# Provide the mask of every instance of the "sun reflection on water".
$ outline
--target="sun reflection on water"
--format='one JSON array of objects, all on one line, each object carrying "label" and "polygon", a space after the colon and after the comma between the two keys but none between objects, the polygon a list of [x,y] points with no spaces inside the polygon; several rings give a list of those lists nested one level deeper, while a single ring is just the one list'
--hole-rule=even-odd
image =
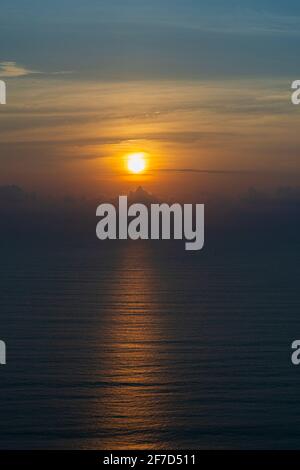
[{"label": "sun reflection on water", "polygon": [[164,320],[157,313],[159,309],[159,300],[156,294],[156,285],[158,281],[154,266],[151,260],[151,254],[145,245],[137,248],[136,244],[128,244],[124,250],[113,280],[115,287],[114,294],[111,300],[111,313],[109,324],[105,335],[106,351],[104,368],[107,374],[105,388],[98,404],[102,414],[101,424],[107,431],[105,436],[99,440],[99,448],[116,448],[120,449],[133,448],[157,448],[162,445],[157,438],[162,434],[167,418],[168,388],[162,379],[163,370],[164,344],[163,340]]}]

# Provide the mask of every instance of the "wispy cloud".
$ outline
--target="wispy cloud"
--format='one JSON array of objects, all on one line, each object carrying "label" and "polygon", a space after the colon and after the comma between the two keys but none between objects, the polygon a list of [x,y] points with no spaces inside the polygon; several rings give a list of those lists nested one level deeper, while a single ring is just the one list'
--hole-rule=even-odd
[{"label": "wispy cloud", "polygon": [[5,62],[0,62],[0,77],[8,78],[12,78],[34,74],[41,73],[41,72],[28,69],[27,68],[17,64],[16,62],[12,61],[3,61]]},{"label": "wispy cloud", "polygon": [[74,72],[70,71],[56,71],[49,73],[50,74],[41,71],[33,70],[30,69],[25,67],[26,66],[19,65],[14,61],[4,61],[0,62],[0,77],[3,78],[13,78],[25,76],[34,74],[47,75],[60,75],[71,74]]},{"label": "wispy cloud", "polygon": [[247,175],[248,174],[255,174],[259,172],[255,170],[211,170],[207,169],[187,168],[162,168],[155,171],[165,172],[169,172],[190,173],[194,173],[215,174],[225,174],[223,175],[230,174],[228,175],[236,174],[240,175],[243,174]]}]

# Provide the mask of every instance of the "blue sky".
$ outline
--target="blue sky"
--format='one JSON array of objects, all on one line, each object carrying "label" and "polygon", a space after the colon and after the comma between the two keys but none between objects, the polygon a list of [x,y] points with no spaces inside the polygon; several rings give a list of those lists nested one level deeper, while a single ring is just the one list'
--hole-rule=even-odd
[{"label": "blue sky", "polygon": [[82,78],[123,80],[168,78],[187,79],[214,79],[238,77],[291,77],[299,71],[297,61],[300,30],[300,3],[295,1],[243,1],[155,0],[150,2],[142,0],[85,1],[55,0],[50,2],[1,0],[0,57],[2,61],[14,61],[28,68],[49,72],[67,70]]}]

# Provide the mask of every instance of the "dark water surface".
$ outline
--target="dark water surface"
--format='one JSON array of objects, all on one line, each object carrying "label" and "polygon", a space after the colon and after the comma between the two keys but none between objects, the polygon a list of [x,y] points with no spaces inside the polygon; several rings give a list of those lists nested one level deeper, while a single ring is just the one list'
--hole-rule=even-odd
[{"label": "dark water surface", "polygon": [[185,448],[300,448],[300,369],[290,364],[291,342],[300,336],[299,280],[299,258],[296,251],[288,247],[251,252],[186,253],[181,246],[166,244],[158,249],[158,244],[127,242],[109,245],[102,250],[77,248],[21,250],[3,249],[0,272],[1,289],[0,338],[7,342],[8,363],[0,369],[0,448],[96,449]]}]

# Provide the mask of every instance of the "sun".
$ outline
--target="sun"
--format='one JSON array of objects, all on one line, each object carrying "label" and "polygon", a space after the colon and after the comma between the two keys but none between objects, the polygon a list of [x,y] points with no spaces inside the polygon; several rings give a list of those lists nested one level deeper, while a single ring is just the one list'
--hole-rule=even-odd
[{"label": "sun", "polygon": [[133,153],[128,155],[127,158],[127,167],[129,171],[136,174],[140,173],[144,171],[146,167],[146,162],[145,153],[141,152],[137,153]]}]

